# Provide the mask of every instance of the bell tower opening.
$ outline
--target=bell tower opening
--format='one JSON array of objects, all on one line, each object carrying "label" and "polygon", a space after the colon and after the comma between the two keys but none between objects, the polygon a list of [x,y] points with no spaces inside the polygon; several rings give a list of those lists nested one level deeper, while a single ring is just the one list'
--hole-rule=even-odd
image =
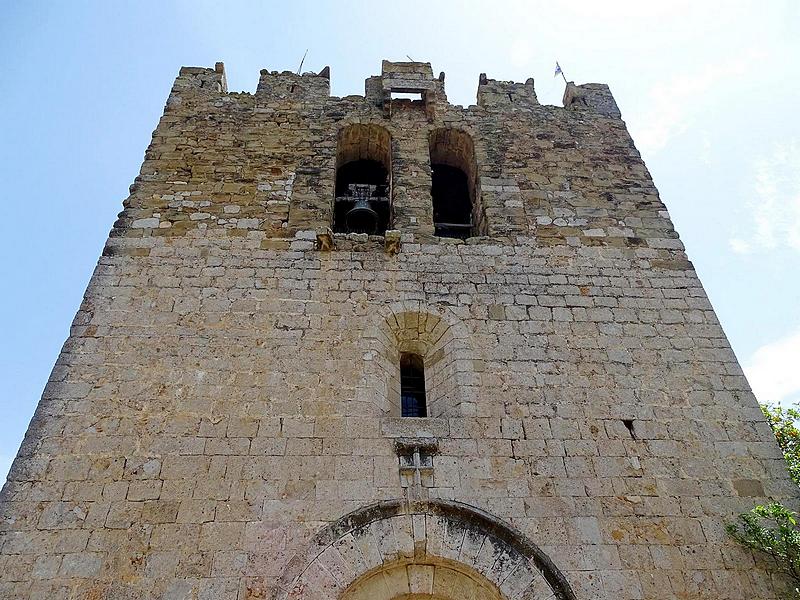
[{"label": "bell tower opening", "polygon": [[472,138],[465,132],[454,129],[437,129],[430,135],[431,190],[435,235],[441,237],[464,239],[480,234],[478,224],[483,221],[478,204],[476,185],[477,169]]},{"label": "bell tower opening", "polygon": [[388,227],[391,219],[391,141],[388,132],[381,127],[374,125],[354,124],[341,130],[338,137],[335,191],[332,230],[337,233],[363,233],[373,235],[383,235]]},{"label": "bell tower opening", "polygon": [[448,237],[460,239],[465,239],[471,236],[473,226],[471,217],[472,209],[467,176],[461,169],[444,164],[432,164],[432,198],[434,213],[435,235],[441,237]]}]

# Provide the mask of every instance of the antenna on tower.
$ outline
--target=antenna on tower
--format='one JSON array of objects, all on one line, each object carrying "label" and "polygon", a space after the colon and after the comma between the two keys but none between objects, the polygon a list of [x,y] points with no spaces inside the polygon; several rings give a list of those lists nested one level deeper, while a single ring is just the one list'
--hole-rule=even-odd
[{"label": "antenna on tower", "polygon": [[414,59],[408,55],[406,55],[408,59],[412,62],[417,62],[415,61],[414,60]]},{"label": "antenna on tower", "polygon": [[298,75],[300,75],[303,64],[308,52],[308,50],[307,48],[302,58],[299,66],[297,72]]}]

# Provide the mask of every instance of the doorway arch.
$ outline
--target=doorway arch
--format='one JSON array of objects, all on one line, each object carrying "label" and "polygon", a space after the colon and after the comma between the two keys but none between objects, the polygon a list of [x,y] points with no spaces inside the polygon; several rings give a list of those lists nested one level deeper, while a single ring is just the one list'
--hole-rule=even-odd
[{"label": "doorway arch", "polygon": [[304,555],[296,555],[289,563],[281,578],[276,600],[469,600],[575,600],[575,596],[563,575],[544,552],[511,526],[475,507],[454,501],[436,500],[413,502],[397,499],[363,507],[327,526],[315,536]]},{"label": "doorway arch", "polygon": [[507,600],[492,582],[475,570],[457,562],[429,556],[423,560],[409,561],[399,561],[378,567],[351,584],[341,596],[341,600]]}]

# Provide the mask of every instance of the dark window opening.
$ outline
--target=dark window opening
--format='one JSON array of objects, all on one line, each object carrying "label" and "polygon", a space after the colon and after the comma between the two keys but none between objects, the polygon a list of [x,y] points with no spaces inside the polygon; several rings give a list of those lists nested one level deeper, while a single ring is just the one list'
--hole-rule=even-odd
[{"label": "dark window opening", "polygon": [[362,233],[383,235],[388,227],[390,216],[389,187],[389,174],[385,166],[379,161],[367,159],[360,159],[343,164],[337,171],[335,190],[334,223],[334,233]]},{"label": "dark window opening", "polygon": [[403,353],[400,360],[401,398],[401,416],[406,417],[427,417],[427,412],[425,390],[425,383],[424,366],[422,358],[415,354]]},{"label": "dark window opening", "polygon": [[473,229],[472,218],[472,204],[467,175],[459,168],[443,164],[432,164],[432,196],[435,230],[435,236],[463,239],[470,237]]}]

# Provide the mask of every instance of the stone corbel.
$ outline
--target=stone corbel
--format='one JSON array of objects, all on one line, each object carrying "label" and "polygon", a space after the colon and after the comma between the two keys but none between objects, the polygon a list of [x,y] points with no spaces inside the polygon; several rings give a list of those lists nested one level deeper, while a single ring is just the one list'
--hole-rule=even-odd
[{"label": "stone corbel", "polygon": [[332,251],[335,247],[333,234],[330,228],[324,227],[316,230],[316,241],[317,249],[321,251]]},{"label": "stone corbel", "polygon": [[401,247],[401,232],[398,230],[387,230],[385,233],[385,252],[388,254],[393,256],[399,252]]}]

